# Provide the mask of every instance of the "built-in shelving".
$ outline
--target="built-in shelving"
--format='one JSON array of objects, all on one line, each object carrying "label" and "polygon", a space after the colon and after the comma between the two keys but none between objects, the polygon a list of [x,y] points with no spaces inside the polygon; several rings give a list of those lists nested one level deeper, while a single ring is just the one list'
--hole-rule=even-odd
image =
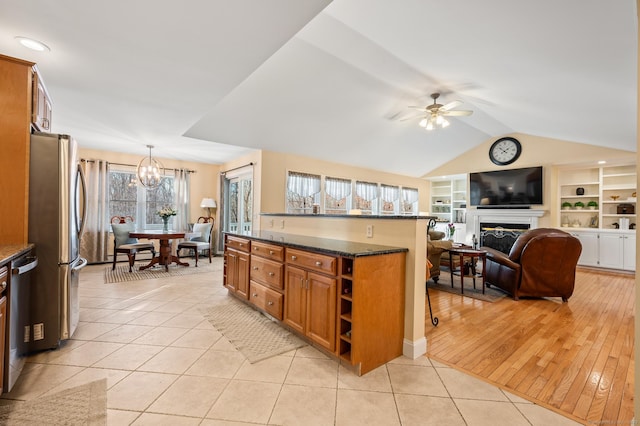
[{"label": "built-in shelving", "polygon": [[351,338],[352,326],[353,288],[353,259],[342,257],[340,267],[339,304],[338,310],[339,336],[338,348],[339,356],[347,362],[351,363]]}]

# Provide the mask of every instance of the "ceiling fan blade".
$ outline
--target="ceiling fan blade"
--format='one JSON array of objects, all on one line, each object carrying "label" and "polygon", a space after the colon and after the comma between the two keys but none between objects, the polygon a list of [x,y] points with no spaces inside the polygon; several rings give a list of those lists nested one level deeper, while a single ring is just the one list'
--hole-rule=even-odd
[{"label": "ceiling fan blade", "polygon": [[444,116],[466,116],[470,115],[474,112],[473,111],[467,110],[455,110],[451,111],[441,111],[440,114]]},{"label": "ceiling fan blade", "polygon": [[455,100],[444,105],[439,109],[444,110],[449,110],[454,108],[462,104],[463,102],[459,100]]},{"label": "ceiling fan blade", "polygon": [[404,117],[399,119],[398,121],[406,121],[426,116],[423,114],[414,114],[406,117]]},{"label": "ceiling fan blade", "polygon": [[423,106],[408,106],[408,108],[415,109],[425,110],[427,108]]}]

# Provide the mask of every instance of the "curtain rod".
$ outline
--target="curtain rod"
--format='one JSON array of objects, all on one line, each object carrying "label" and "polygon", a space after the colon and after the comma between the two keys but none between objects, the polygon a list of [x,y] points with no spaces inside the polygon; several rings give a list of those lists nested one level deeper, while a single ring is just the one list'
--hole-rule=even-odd
[{"label": "curtain rod", "polygon": [[240,166],[224,171],[220,172],[221,175],[225,175],[226,173],[240,169],[245,167],[252,166],[256,163],[250,162],[250,163]]},{"label": "curtain rod", "polygon": [[[136,167],[136,165],[112,162],[106,162],[111,165],[123,166],[132,167]],[[80,161],[85,162],[89,162],[93,163],[97,160],[89,159],[80,159]],[[191,173],[198,173],[196,172],[198,171],[194,170],[185,169],[186,172]],[[171,171],[175,171],[179,169],[171,168],[164,168],[164,170]]]}]

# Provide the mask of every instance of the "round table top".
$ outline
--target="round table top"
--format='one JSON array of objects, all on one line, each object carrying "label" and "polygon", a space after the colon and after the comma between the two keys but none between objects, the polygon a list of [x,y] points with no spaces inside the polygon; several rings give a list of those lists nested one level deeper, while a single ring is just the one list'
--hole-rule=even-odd
[{"label": "round table top", "polygon": [[478,250],[470,248],[458,248],[452,247],[452,248],[448,250],[453,254],[459,254],[471,256],[482,256],[487,254],[487,252],[483,250]]},{"label": "round table top", "polygon": [[143,231],[135,232],[130,232],[130,237],[135,238],[161,239],[184,238],[185,236],[185,232],[173,231],[164,232],[161,230],[147,230]]}]

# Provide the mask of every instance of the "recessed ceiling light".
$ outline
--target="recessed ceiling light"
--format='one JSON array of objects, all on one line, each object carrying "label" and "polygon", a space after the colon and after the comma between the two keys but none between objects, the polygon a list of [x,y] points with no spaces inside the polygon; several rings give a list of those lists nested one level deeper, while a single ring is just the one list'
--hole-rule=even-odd
[{"label": "recessed ceiling light", "polygon": [[26,37],[16,36],[15,39],[22,45],[32,50],[39,51],[50,51],[50,48],[45,44],[37,40]]},{"label": "recessed ceiling light", "polygon": [[606,161],[605,160],[602,160],[598,161],[598,164],[606,164]]}]

